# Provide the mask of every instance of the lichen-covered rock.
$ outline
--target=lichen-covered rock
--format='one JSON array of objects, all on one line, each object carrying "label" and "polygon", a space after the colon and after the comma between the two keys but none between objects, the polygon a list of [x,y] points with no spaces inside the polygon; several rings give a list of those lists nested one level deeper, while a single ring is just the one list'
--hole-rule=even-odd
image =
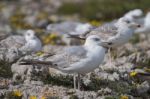
[{"label": "lichen-covered rock", "polygon": [[142,94],[146,92],[150,89],[150,86],[148,82],[146,81],[142,83],[143,84],[138,85],[136,89],[138,93],[138,94]]},{"label": "lichen-covered rock", "polygon": [[0,32],[0,41],[8,37],[10,34],[5,32]]},{"label": "lichen-covered rock", "polygon": [[9,36],[9,37],[5,39],[0,42],[0,46],[8,49],[11,48],[18,48],[22,47],[25,43],[26,42],[23,36],[19,36],[18,35],[14,36]]},{"label": "lichen-covered rock", "polygon": [[42,80],[46,79],[46,78],[49,73],[48,67],[44,66],[32,65],[19,65],[19,60],[18,62],[13,64],[11,67],[11,69],[13,73],[13,80],[16,82],[20,81],[18,82],[25,82],[23,81],[27,82],[30,82],[32,80]]}]

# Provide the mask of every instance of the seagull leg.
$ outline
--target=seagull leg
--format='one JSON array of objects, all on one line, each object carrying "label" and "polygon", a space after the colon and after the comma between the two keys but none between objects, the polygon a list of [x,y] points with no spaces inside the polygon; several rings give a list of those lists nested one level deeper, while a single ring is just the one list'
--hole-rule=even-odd
[{"label": "seagull leg", "polygon": [[80,90],[80,82],[81,78],[80,80],[80,74],[78,74],[78,90]]},{"label": "seagull leg", "polygon": [[108,52],[109,64],[111,66],[112,66],[112,62],[111,51],[111,47],[110,49],[109,47]]},{"label": "seagull leg", "polygon": [[75,73],[73,78],[74,82],[74,88],[76,91],[76,77]]}]

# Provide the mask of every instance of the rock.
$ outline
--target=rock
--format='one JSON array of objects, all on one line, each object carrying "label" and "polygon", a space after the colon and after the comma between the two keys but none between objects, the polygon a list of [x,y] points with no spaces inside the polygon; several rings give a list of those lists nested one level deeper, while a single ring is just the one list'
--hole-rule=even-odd
[{"label": "rock", "polygon": [[21,82],[25,81],[27,83],[31,81],[32,80],[42,80],[46,79],[47,75],[49,74],[49,70],[48,67],[44,66],[40,66],[28,65],[19,65],[19,60],[18,62],[13,64],[11,67],[11,69],[13,73],[13,79],[15,82],[19,82],[17,81]]},{"label": "rock", "polygon": [[147,95],[148,90],[149,92],[150,87],[148,82],[146,81],[145,81],[139,85],[137,85],[135,89],[132,90],[132,94],[133,92],[135,96],[142,96]]},{"label": "rock", "polygon": [[0,89],[7,89],[9,86],[11,82],[11,80],[10,79],[0,78]]},{"label": "rock", "polygon": [[103,80],[117,81],[120,79],[119,74],[115,72],[113,74],[105,72],[106,71],[100,71],[94,74],[98,76],[98,78],[99,78]]},{"label": "rock", "polygon": [[146,81],[143,82],[143,83],[137,86],[136,90],[138,93],[140,95],[147,92],[150,88],[150,86],[148,82]]},{"label": "rock", "polygon": [[10,34],[5,32],[0,32],[0,41],[8,37]]},{"label": "rock", "polygon": [[17,36],[10,36],[7,38],[1,41],[0,44],[1,48],[8,48],[6,49],[14,48],[18,48],[22,47],[25,43],[26,42],[23,36],[15,35]]},{"label": "rock", "polygon": [[2,48],[0,52],[0,58],[1,60],[5,60],[9,62],[10,63],[12,63],[18,60],[22,55],[22,53],[17,49],[16,48],[12,48],[8,49]]},{"label": "rock", "polygon": [[25,44],[25,40],[23,36],[16,35],[14,36],[10,36],[0,42],[0,48],[1,46],[0,55],[0,59],[4,60],[4,59],[8,60],[8,62],[12,63],[13,62],[20,58],[22,55],[22,54],[19,50],[19,48],[23,46]]},{"label": "rock", "polygon": [[101,90],[98,90],[97,94],[99,95],[97,96],[101,95],[99,96],[103,95],[107,95],[112,93],[112,90],[109,88],[101,88]]},{"label": "rock", "polygon": [[76,90],[78,91],[75,93],[76,97],[77,95],[79,99],[96,99],[97,95],[94,91],[80,91]]},{"label": "rock", "polygon": [[[30,72],[32,68],[32,66],[30,65],[19,65],[19,63],[14,63],[13,65],[12,63],[11,70],[13,74],[13,81],[18,82],[18,81],[21,82],[19,81],[23,82],[26,78],[27,80],[26,76],[30,75],[28,76],[32,76],[30,74]],[[29,74],[28,75],[28,73],[29,73]],[[30,80],[30,79],[29,78],[29,80]]]}]

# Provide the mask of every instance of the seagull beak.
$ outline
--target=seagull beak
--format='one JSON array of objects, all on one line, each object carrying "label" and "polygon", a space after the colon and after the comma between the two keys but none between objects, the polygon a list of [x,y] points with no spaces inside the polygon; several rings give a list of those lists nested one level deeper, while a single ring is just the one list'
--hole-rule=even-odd
[{"label": "seagull beak", "polygon": [[112,43],[110,42],[102,42],[101,41],[100,46],[106,47],[104,48],[108,48],[111,47]]},{"label": "seagull beak", "polygon": [[142,26],[139,24],[137,24],[137,27],[140,28]]},{"label": "seagull beak", "polygon": [[74,35],[68,34],[69,37],[67,38],[73,38],[82,40],[86,40],[86,38],[85,37],[81,37],[77,35]]},{"label": "seagull beak", "polygon": [[141,25],[136,23],[132,23],[131,26],[133,28],[140,28],[141,26]]}]

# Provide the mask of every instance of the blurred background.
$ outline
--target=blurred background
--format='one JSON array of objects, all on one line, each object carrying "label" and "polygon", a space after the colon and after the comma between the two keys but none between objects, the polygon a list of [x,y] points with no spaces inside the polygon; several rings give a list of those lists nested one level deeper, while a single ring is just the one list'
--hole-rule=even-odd
[{"label": "blurred background", "polygon": [[147,12],[149,10],[149,6],[150,2],[149,0],[0,0],[0,9],[1,15],[0,22],[7,22],[10,24],[10,28],[15,30],[17,28],[24,28],[22,29],[31,28],[35,28],[34,24],[35,25],[41,25],[44,20],[46,25],[46,22],[52,23],[50,22],[56,22],[66,20],[76,20],[87,21],[91,21],[95,20],[101,22],[105,21],[109,21],[113,19],[121,17],[123,15],[130,10],[138,8],[144,10],[142,11]]},{"label": "blurred background", "polygon": [[32,29],[34,29],[37,33],[41,33],[45,31],[42,29],[46,29],[47,25],[53,23],[58,23],[58,22],[71,20],[72,21],[88,22],[93,25],[97,26],[103,23],[104,22],[113,20],[122,16],[127,12],[136,8],[141,9],[146,13],[149,9],[150,0],[0,0],[0,32],[12,33],[16,34],[21,32],[21,30]]}]

